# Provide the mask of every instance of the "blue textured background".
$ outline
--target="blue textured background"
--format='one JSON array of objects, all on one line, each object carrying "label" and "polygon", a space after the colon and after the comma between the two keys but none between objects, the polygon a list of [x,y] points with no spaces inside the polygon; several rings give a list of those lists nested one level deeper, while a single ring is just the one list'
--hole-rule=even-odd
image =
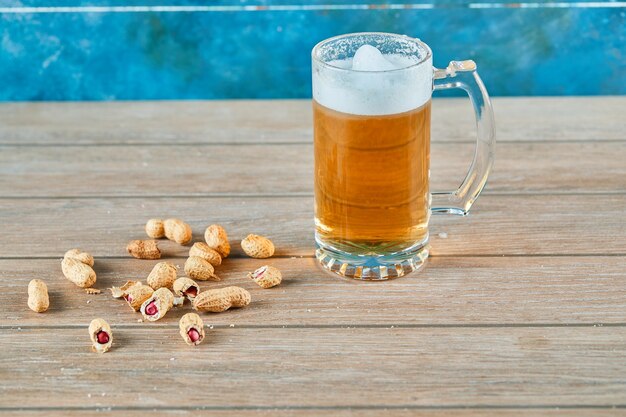
[{"label": "blue textured background", "polygon": [[[433,48],[435,65],[444,66],[452,59],[474,59],[492,95],[585,95],[626,93],[626,3],[601,1],[593,3],[559,2],[502,3],[493,1],[432,0],[428,1],[358,1],[194,1],[156,0],[62,1],[58,0],[0,1],[0,100],[78,100],[232,98],[297,98],[310,96],[310,50],[317,41],[337,34],[360,31],[388,31],[419,37]],[[129,6],[170,7],[162,10],[130,9]]]}]

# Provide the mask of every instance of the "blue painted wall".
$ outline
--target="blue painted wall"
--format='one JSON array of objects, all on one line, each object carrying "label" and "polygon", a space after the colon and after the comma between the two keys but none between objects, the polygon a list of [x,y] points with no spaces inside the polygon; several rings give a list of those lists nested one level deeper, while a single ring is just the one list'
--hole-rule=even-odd
[{"label": "blue painted wall", "polygon": [[337,34],[360,31],[388,31],[419,37],[433,48],[435,65],[444,66],[452,59],[474,59],[492,95],[571,95],[626,94],[626,2],[604,1],[590,3],[537,1],[525,3],[504,3],[491,0],[433,0],[249,1],[245,0],[215,1],[140,0],[74,1],[50,0],[0,1],[0,100],[81,100],[247,98],[291,98],[310,97],[310,50],[317,41]]}]

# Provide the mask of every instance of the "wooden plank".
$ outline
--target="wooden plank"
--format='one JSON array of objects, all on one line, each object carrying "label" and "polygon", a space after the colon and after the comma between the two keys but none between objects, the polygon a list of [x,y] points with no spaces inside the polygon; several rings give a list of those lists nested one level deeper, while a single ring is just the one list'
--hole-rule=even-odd
[{"label": "wooden plank", "polygon": [[316,417],[321,416],[344,417],[352,417],[356,415],[363,417],[505,417],[523,417],[540,415],[550,417],[614,417],[623,416],[626,412],[622,409],[581,408],[577,409],[562,409],[529,407],[528,409],[505,408],[489,409],[482,408],[470,409],[463,409],[411,408],[407,409],[379,408],[370,409],[354,407],[349,409],[333,408],[329,409],[321,408],[308,409],[296,408],[286,410],[272,407],[255,410],[244,409],[240,408],[228,410],[215,408],[205,409],[186,408],[177,405],[166,408],[113,408],[109,407],[88,409],[82,408],[78,410],[65,408],[59,409],[43,409],[35,410],[31,408],[21,410],[14,410],[0,409],[4,417],[20,417],[24,416],[43,417],[64,417],[68,416],[99,417],[103,414],[128,417],[145,417],[147,411],[152,416],[172,416],[185,417],[189,416],[232,417]]},{"label": "wooden plank", "polygon": [[[245,100],[225,101],[112,102],[0,103],[0,144],[41,145],[75,145],[228,143],[269,143],[284,142],[307,143],[312,141],[312,119],[310,100]],[[621,119],[626,109],[626,97],[538,97],[508,98],[498,97],[493,99],[497,125],[498,141],[626,140]],[[467,99],[433,99],[432,137],[434,141],[474,141],[475,129],[474,117]]]},{"label": "wooden plank", "polygon": [[[219,145],[215,146],[108,146],[86,147],[81,146],[43,147],[7,146],[0,154],[0,194],[4,196],[51,196],[78,197],[101,196],[147,196],[154,195],[177,196],[227,194],[275,194],[312,192],[313,155],[312,146],[308,144],[282,145],[281,144],[248,146]],[[565,143],[503,143],[498,146],[496,167],[486,188],[485,193],[537,193],[626,192],[626,146],[620,142],[569,142]],[[465,174],[473,153],[473,144],[439,144],[432,147],[432,190],[455,189]]]},{"label": "wooden plank", "polygon": [[[543,325],[553,323],[563,325],[626,324],[626,277],[623,272],[626,257],[517,257],[511,258],[489,257],[481,258],[432,258],[426,269],[415,274],[385,283],[359,283],[341,279],[322,270],[312,258],[258,260],[230,258],[216,270],[223,279],[222,283],[200,282],[201,290],[236,284],[248,289],[254,299],[250,307],[218,314],[205,314],[206,321],[217,326],[258,326],[267,327],[298,326],[457,326]],[[82,325],[93,316],[104,316],[116,325],[144,327],[136,321],[141,317],[120,300],[113,299],[105,289],[114,285],[119,286],[129,279],[144,281],[156,262],[131,259],[96,259],[97,286],[105,292],[99,295],[88,295],[65,279],[60,270],[60,259],[26,260],[0,260],[0,280],[4,283],[0,298],[0,305],[6,306],[0,316],[0,326],[65,326]],[[34,278],[42,279],[48,284],[51,301],[50,310],[44,314],[33,313],[26,307],[28,282]],[[280,286],[270,290],[263,290],[246,277],[246,273],[266,264],[274,265],[283,271],[284,281]],[[179,318],[190,310],[189,305],[173,311],[157,323],[157,327],[175,327]],[[185,259],[173,259],[173,263],[181,267]]]},{"label": "wooden plank", "polygon": [[78,328],[36,329],[5,329],[0,331],[3,354],[0,358],[0,389],[3,407],[85,407],[128,406],[157,407],[169,404],[215,407],[401,407],[526,406],[626,406],[626,328],[543,328],[439,329],[435,328],[315,329],[212,329],[205,343],[194,349],[183,343],[176,328],[114,328],[114,349],[103,356],[90,352],[86,326]]},{"label": "wooden plank", "polygon": [[[0,257],[61,257],[68,248],[81,247],[97,256],[128,256],[124,248],[130,239],[145,238],[144,225],[150,217],[181,217],[193,227],[195,241],[202,240],[204,229],[211,223],[223,224],[229,234],[233,247],[233,256],[243,256],[238,242],[249,233],[268,235],[275,243],[278,256],[312,256],[314,252],[313,198],[308,197],[258,198],[241,197],[237,198],[137,198],[103,199],[6,199],[0,200],[0,216],[3,220],[3,242],[0,248]],[[622,226],[626,213],[626,195],[589,196],[585,195],[538,196],[482,195],[468,217],[436,216],[431,217],[431,242],[433,255],[529,255],[626,254],[626,229]],[[182,257],[187,255],[189,249],[164,240],[161,245],[166,255]]]}]

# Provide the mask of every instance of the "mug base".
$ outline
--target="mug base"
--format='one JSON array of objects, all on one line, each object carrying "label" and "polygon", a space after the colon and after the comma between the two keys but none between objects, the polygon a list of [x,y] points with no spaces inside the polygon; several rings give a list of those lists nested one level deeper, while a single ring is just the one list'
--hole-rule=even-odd
[{"label": "mug base", "polygon": [[389,254],[379,254],[355,255],[324,244],[318,238],[317,243],[316,257],[322,267],[328,271],[343,277],[359,280],[374,281],[383,281],[398,278],[420,269],[424,266],[429,254],[429,249],[427,240],[402,251]]}]

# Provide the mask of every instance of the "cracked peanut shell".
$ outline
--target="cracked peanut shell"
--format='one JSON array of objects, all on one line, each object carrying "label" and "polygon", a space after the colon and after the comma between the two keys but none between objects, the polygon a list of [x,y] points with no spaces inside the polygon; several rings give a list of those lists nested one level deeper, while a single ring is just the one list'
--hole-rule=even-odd
[{"label": "cracked peanut shell", "polygon": [[268,265],[260,267],[253,272],[248,274],[249,279],[250,278],[260,286],[266,289],[279,285],[282,281],[282,275],[279,269]]},{"label": "cracked peanut shell", "polygon": [[138,284],[132,286],[125,291],[124,298],[128,304],[134,311],[138,311],[143,303],[149,298],[153,295],[154,291],[152,287],[145,285],[140,282],[136,283]]},{"label": "cracked peanut shell", "polygon": [[192,302],[200,291],[200,287],[196,282],[191,279],[187,277],[181,277],[176,280],[173,285],[173,292],[176,297],[186,297]]},{"label": "cracked peanut shell", "polygon": [[187,313],[180,319],[179,324],[180,335],[187,344],[192,346],[199,345],[204,339],[205,335],[204,324],[201,318],[195,313]]},{"label": "cracked peanut shell", "polygon": [[[140,311],[145,319],[149,321],[156,321],[164,317],[169,310],[173,307],[174,296],[170,290],[166,288],[160,288],[154,292],[151,297],[146,300],[140,307]],[[152,315],[150,309],[153,302],[156,309],[155,313]]]},{"label": "cracked peanut shell", "polygon": [[92,341],[92,350],[99,353],[103,353],[108,351],[112,345],[113,337],[111,329],[108,323],[104,320],[100,318],[95,318],[97,319],[92,320],[90,324],[88,329],[91,341]]}]

